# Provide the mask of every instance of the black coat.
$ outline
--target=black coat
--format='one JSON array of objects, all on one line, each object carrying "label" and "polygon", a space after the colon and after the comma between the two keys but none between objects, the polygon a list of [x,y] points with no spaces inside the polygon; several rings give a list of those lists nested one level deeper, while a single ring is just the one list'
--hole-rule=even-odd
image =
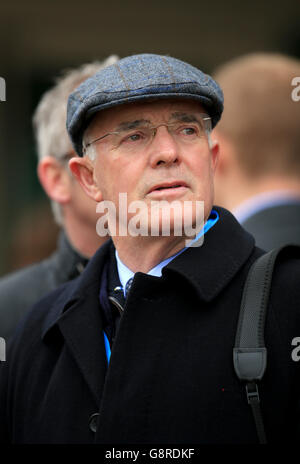
[{"label": "black coat", "polygon": [[[188,249],[172,261],[164,270],[161,278],[136,273],[113,347],[110,364],[108,369],[104,345],[98,294],[101,271],[111,246],[109,242],[100,248],[80,277],[57,290],[37,304],[17,334],[7,354],[7,361],[2,364],[0,394],[1,439],[19,443],[149,443],[173,444],[230,443],[257,443],[257,436],[251,411],[246,399],[245,389],[234,374],[232,355],[243,285],[250,265],[262,251],[254,247],[254,239],[241,228],[230,213],[220,209],[220,220],[205,236],[203,247]],[[295,441],[299,430],[299,363],[292,360],[292,339],[300,335],[300,259],[292,258],[277,267],[274,276],[266,323],[266,343],[268,350],[268,367],[259,388],[268,441],[273,443]]]},{"label": "black coat", "polygon": [[87,259],[79,255],[71,246],[64,232],[60,232],[57,249],[52,255],[38,263],[31,265],[0,278],[0,336],[7,339],[11,336],[19,322],[35,303],[48,293],[52,291],[62,284],[78,276],[83,269],[87,262]]}]

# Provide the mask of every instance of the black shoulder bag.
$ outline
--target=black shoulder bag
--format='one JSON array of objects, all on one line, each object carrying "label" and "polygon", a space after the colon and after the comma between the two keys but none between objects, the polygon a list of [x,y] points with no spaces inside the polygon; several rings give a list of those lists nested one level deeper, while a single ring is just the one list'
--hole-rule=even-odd
[{"label": "black shoulder bag", "polygon": [[252,265],[248,274],[244,288],[241,305],[233,355],[234,369],[239,379],[245,383],[247,399],[248,403],[251,407],[260,443],[267,444],[266,436],[260,404],[258,385],[264,374],[267,363],[267,349],[264,342],[264,328],[273,271],[276,260],[281,253],[288,248],[300,248],[288,245],[274,249],[258,258]]}]

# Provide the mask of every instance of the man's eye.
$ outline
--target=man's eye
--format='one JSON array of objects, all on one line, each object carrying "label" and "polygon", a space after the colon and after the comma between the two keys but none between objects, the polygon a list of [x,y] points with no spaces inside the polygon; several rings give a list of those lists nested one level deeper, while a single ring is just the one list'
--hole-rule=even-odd
[{"label": "man's eye", "polygon": [[132,133],[127,135],[123,138],[123,142],[128,143],[134,142],[138,142],[144,139],[145,136],[144,135],[142,132],[135,132],[137,133]]},{"label": "man's eye", "polygon": [[184,135],[190,136],[192,135],[196,135],[198,132],[196,128],[194,127],[184,127],[181,129],[181,133]]}]

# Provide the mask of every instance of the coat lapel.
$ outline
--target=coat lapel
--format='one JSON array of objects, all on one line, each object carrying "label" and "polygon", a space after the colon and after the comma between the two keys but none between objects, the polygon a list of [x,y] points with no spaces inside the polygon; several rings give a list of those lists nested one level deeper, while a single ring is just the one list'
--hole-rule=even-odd
[{"label": "coat lapel", "polygon": [[65,290],[55,303],[46,320],[43,332],[43,338],[47,343],[51,343],[51,337],[53,337],[58,327],[64,339],[70,353],[77,364],[79,369],[90,389],[97,403],[99,404],[104,383],[107,366],[106,356],[103,338],[101,311],[99,300],[99,294],[101,274],[111,246],[111,240],[98,250],[87,266],[85,270],[80,277],[71,282],[66,285]]}]

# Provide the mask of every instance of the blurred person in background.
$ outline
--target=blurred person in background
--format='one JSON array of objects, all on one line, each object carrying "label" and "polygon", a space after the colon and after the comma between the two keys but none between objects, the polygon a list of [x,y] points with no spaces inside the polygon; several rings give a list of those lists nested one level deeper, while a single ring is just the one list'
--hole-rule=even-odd
[{"label": "blurred person in background", "polygon": [[81,82],[90,77],[100,69],[116,62],[118,58],[114,54],[102,62],[95,62],[83,65],[76,69],[69,70],[57,80],[56,85],[44,94],[34,113],[33,122],[39,160],[37,171],[40,182],[47,195],[50,199],[55,221],[61,229],[56,250],[51,256],[42,261],[12,273],[0,279],[0,336],[6,338],[10,336],[19,321],[32,305],[46,294],[61,284],[78,276],[83,270],[89,259],[108,237],[97,236],[96,227],[97,214],[95,202],[86,196],[77,182],[72,175],[68,166],[68,160],[77,155],[74,151],[66,129],[66,112],[68,96]]},{"label": "blurred person in background", "polygon": [[257,246],[268,250],[287,243],[300,244],[300,103],[292,99],[292,79],[296,76],[300,76],[300,60],[279,54],[257,53],[237,58],[217,68],[213,76],[223,89],[224,95],[224,110],[222,119],[214,133],[220,144],[220,156],[215,178],[215,203],[230,210],[248,232],[255,237]]}]

